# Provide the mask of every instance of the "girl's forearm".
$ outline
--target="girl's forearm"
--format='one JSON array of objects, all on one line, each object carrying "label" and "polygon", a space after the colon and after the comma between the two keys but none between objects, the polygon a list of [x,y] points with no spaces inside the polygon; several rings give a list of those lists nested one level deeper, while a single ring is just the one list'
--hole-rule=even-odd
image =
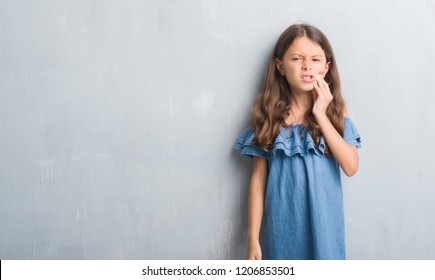
[{"label": "girl's forearm", "polygon": [[320,116],[316,116],[316,119],[321,129],[323,135],[327,144],[333,155],[347,176],[353,176],[358,170],[359,162],[359,158],[357,148],[346,143],[342,137],[337,131],[325,114]]},{"label": "girl's forearm", "polygon": [[264,201],[267,178],[267,159],[255,157],[254,160],[253,174],[252,175],[250,185],[249,199],[248,220],[248,242],[258,242],[264,206]]},{"label": "girl's forearm", "polygon": [[248,230],[248,242],[259,242],[259,235],[261,226],[261,222],[263,214],[264,204],[264,194],[259,189],[261,188],[252,183],[250,190],[249,199],[249,207]]}]

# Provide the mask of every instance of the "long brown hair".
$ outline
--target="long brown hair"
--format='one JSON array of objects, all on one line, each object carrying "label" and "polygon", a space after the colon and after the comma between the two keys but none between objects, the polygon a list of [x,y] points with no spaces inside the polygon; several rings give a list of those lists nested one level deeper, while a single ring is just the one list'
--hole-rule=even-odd
[{"label": "long brown hair", "polygon": [[[252,110],[251,119],[251,125],[256,132],[253,143],[264,150],[269,150],[272,146],[282,127],[286,125],[284,120],[288,117],[291,104],[291,89],[285,77],[281,75],[276,66],[275,59],[282,60],[284,55],[294,40],[301,37],[306,36],[321,47],[325,54],[327,64],[329,61],[329,70],[325,76],[325,80],[329,85],[333,98],[327,109],[326,113],[332,124],[342,137],[343,136],[344,124],[344,119],[343,112],[345,105],[341,92],[340,80],[336,63],[332,47],[326,36],[317,28],[308,24],[304,23],[291,25],[281,34],[277,41],[265,75],[263,89],[257,97]],[[319,145],[321,133],[320,127],[316,121],[311,109],[305,113],[306,128],[313,138],[317,146]],[[326,146],[325,154],[329,154],[329,150]]]}]

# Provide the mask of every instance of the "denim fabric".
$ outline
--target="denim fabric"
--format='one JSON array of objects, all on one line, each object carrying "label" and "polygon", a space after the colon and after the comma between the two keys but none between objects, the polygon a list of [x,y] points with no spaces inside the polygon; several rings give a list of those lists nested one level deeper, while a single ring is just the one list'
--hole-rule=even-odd
[{"label": "denim fabric", "polygon": [[[324,155],[325,143],[322,137],[318,148],[314,143],[313,139],[303,125],[294,125],[289,128],[282,128],[271,150],[265,151],[252,144],[255,133],[251,128],[246,129],[239,138],[235,147],[244,155],[251,157],[256,156],[268,158],[269,171],[260,237],[263,259],[345,259],[344,219],[343,202],[339,165],[333,156],[328,158]],[[349,118],[345,118],[344,125],[344,140],[349,144],[361,148],[361,139],[355,126]]]}]

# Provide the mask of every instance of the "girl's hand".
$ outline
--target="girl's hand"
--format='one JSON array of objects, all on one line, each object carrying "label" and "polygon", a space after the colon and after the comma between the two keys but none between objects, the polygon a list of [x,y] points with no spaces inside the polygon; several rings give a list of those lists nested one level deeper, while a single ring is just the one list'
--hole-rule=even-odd
[{"label": "girl's hand", "polygon": [[261,260],[262,258],[261,247],[259,242],[249,242],[248,247],[248,252],[247,259],[250,260]]},{"label": "girl's hand", "polygon": [[333,97],[330,91],[329,86],[320,74],[319,74],[314,82],[313,95],[314,93],[314,103],[312,111],[314,115],[314,116],[318,117],[324,115],[326,115],[326,110],[333,98]]}]

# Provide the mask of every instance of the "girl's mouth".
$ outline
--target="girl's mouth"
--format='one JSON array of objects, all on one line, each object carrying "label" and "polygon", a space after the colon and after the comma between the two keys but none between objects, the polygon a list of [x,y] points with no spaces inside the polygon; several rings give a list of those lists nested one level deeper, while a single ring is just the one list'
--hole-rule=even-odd
[{"label": "girl's mouth", "polygon": [[301,75],[300,77],[302,81],[306,83],[310,83],[314,82],[315,78],[315,76],[313,75],[307,74],[303,74],[305,75]]}]

